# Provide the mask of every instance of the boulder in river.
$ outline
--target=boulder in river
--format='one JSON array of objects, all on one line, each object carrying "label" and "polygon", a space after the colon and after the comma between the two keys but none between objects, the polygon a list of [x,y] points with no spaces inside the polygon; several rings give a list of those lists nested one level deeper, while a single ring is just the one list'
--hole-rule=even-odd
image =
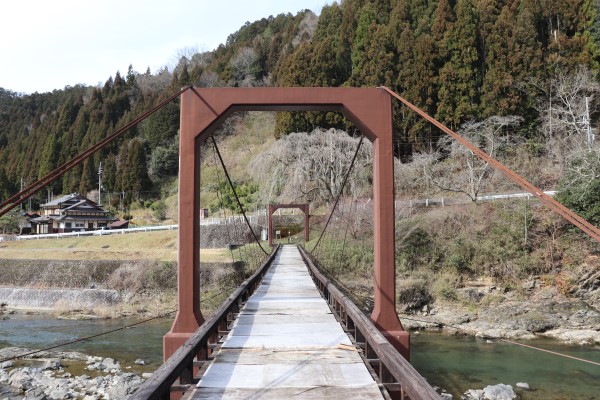
[{"label": "boulder in river", "polygon": [[467,391],[461,396],[461,400],[514,400],[517,396],[513,389],[511,385],[501,384],[496,385],[490,385],[486,387],[482,390],[476,390],[472,389]]}]

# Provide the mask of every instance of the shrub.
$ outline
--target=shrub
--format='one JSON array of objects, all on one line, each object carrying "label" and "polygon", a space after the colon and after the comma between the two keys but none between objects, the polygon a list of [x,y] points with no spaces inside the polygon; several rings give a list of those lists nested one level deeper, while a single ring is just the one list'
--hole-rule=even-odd
[{"label": "shrub", "polygon": [[572,160],[562,179],[560,180],[558,188],[557,200],[583,217],[590,222],[596,225],[600,225],[600,148],[596,148]]},{"label": "shrub", "polygon": [[433,296],[436,300],[457,300],[457,288],[460,281],[460,277],[456,273],[449,271],[443,271],[443,272],[436,274],[431,288]]},{"label": "shrub", "polygon": [[151,265],[148,269],[144,277],[145,278],[144,287],[151,289],[173,289],[177,288],[177,271],[174,263],[165,261]]},{"label": "shrub", "polygon": [[431,302],[432,297],[427,286],[426,280],[413,277],[410,277],[405,279],[400,280],[398,284],[397,297],[398,303],[402,305],[404,309],[404,311],[417,310],[423,306]]},{"label": "shrub", "polygon": [[166,219],[167,206],[165,202],[162,200],[152,203],[151,207],[149,207],[153,210],[154,218],[160,221],[162,221]]}]

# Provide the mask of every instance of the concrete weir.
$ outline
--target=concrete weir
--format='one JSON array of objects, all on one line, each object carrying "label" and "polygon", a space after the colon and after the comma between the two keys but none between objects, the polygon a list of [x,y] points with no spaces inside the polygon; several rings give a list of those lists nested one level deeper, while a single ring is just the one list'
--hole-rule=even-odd
[{"label": "concrete weir", "polygon": [[46,309],[50,310],[62,306],[67,306],[70,308],[83,308],[106,307],[113,306],[121,301],[121,297],[118,291],[113,290],[91,289],[48,289],[26,288],[0,288],[0,303],[7,304],[10,308],[33,309]]},{"label": "concrete weir", "polygon": [[205,372],[190,398],[195,399],[245,399],[249,398],[272,399],[296,398],[301,399],[382,399],[382,395],[358,353],[354,350],[349,338],[334,317],[313,283],[298,250],[293,246],[283,246],[258,290],[250,297],[212,363]]}]

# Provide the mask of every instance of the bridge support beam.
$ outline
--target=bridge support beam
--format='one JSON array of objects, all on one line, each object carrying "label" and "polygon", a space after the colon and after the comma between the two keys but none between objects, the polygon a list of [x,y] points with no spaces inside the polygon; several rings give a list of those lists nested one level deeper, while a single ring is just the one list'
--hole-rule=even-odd
[{"label": "bridge support beam", "polygon": [[201,128],[196,98],[191,90],[182,93],[180,111],[180,156],[178,206],[178,310],[171,329],[163,338],[163,356],[165,361],[193,334],[204,321],[200,308],[199,256],[200,230],[200,147],[196,140],[196,135]]},{"label": "bridge support beam", "polygon": [[374,145],[374,234],[375,305],[371,318],[375,324],[403,356],[409,358],[409,336],[400,323],[395,307],[395,256],[394,181],[392,135],[392,104],[390,95],[384,89],[364,88],[190,88],[181,95],[181,121],[180,138],[178,288],[179,309],[171,330],[164,338],[164,358],[168,358],[198,327],[204,320],[200,311],[199,284],[199,239],[200,145],[209,138],[227,117],[237,111],[335,111],[343,114],[357,126]]},{"label": "bridge support beam", "polygon": [[374,307],[371,318],[375,325],[403,356],[408,360],[410,359],[410,338],[409,333],[405,331],[398,317],[396,309],[395,250],[394,165],[392,139],[392,110],[390,104],[389,113],[382,110],[381,120],[387,122],[378,127],[377,138],[373,140],[374,178],[373,186],[374,204]]},{"label": "bridge support beam", "polygon": [[297,208],[304,212],[304,241],[307,242],[309,241],[309,204],[269,204],[267,212],[268,222],[268,243],[270,247],[273,247],[273,238],[274,232],[273,219],[273,215],[276,210],[282,208]]}]

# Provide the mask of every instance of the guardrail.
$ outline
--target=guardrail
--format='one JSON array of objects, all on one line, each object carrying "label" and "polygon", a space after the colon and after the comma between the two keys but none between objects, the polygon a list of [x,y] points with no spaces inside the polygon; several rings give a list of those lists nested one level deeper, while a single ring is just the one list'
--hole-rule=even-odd
[{"label": "guardrail", "polygon": [[16,236],[16,240],[33,240],[53,238],[66,238],[71,237],[94,236],[98,236],[118,234],[123,234],[137,232],[143,232],[165,230],[173,230],[178,229],[178,225],[162,225],[160,226],[154,226],[120,229],[98,230],[74,232],[48,234],[24,235]]},{"label": "guardrail", "polygon": [[398,351],[394,347],[352,301],[348,298],[327,278],[320,272],[309,255],[302,247],[298,246],[302,256],[309,267],[309,271],[318,288],[328,303],[337,320],[342,324],[347,332],[353,335],[355,343],[363,349],[361,356],[365,362],[377,376],[385,389],[392,399],[435,400],[440,400],[441,397]]},{"label": "guardrail", "polygon": [[[42,234],[22,235],[15,235],[13,240],[27,240],[50,239],[87,236],[100,236],[116,234],[123,234],[137,232],[142,232],[166,230],[174,230],[178,229],[178,224],[172,225],[160,225],[121,229],[111,229],[101,230],[83,231],[63,233]],[[200,220],[200,225],[203,226],[219,225],[231,223],[246,223],[242,216],[231,216],[233,217],[217,218],[206,218]],[[248,216],[250,223],[258,223],[259,216]]]},{"label": "guardrail", "polygon": [[[473,202],[465,197],[452,197],[448,198],[443,197],[441,198],[432,198],[403,200],[395,200],[395,206],[397,210],[400,207],[420,207],[441,206],[445,206],[461,204],[469,204]],[[522,198],[529,199],[537,199],[534,195],[528,192],[521,193],[513,193],[489,195],[485,195],[476,197],[476,201],[480,202]],[[556,195],[557,191],[554,190],[550,191],[544,191],[543,193],[552,197]]]},{"label": "guardrail", "polygon": [[194,376],[194,371],[203,371],[208,365],[212,359],[212,355],[222,337],[227,335],[239,311],[260,284],[262,278],[271,264],[275,255],[279,249],[278,245],[258,270],[239,287],[199,328],[171,357],[156,370],[153,374],[129,399],[134,400],[141,400],[170,399],[170,392],[183,392],[191,388],[198,379]]}]

